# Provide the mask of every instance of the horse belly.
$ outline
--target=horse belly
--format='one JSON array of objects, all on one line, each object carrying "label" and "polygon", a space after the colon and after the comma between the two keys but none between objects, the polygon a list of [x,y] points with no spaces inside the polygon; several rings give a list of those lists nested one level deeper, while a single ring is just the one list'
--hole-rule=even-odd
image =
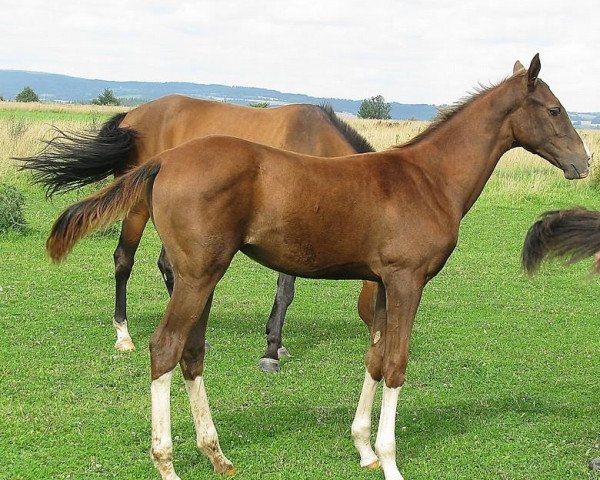
[{"label": "horse belly", "polygon": [[254,237],[241,247],[241,251],[257,262],[274,270],[292,275],[308,278],[349,279],[366,279],[377,280],[376,276],[365,259],[369,256],[362,255],[359,244],[340,237],[321,235],[313,236],[303,235],[299,232],[285,232],[273,230]]}]

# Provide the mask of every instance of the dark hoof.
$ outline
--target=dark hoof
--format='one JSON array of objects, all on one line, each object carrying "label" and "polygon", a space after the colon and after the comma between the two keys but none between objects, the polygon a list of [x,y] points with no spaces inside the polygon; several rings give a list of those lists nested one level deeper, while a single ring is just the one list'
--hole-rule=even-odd
[{"label": "dark hoof", "polygon": [[280,368],[279,367],[279,362],[280,361],[265,357],[260,359],[259,363],[259,367],[262,372],[269,373],[275,373],[279,372]]},{"label": "dark hoof", "polygon": [[277,352],[279,360],[280,359],[285,357],[289,357],[291,356],[289,352],[285,346],[281,346],[278,350]]},{"label": "dark hoof", "polygon": [[589,467],[592,471],[600,473],[600,458],[598,458],[591,460],[589,463]]}]

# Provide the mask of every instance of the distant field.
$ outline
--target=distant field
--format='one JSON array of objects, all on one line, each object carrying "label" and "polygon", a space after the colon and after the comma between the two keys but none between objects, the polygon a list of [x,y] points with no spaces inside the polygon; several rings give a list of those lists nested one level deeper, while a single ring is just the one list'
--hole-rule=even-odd
[{"label": "distant field", "polygon": [[[112,115],[128,110],[128,107],[104,107],[100,106],[63,104],[0,102],[0,176],[11,173],[9,158],[13,156],[24,156],[32,154],[41,148],[40,139],[49,139],[52,135],[52,125],[62,129],[83,129],[96,128]],[[536,191],[547,190],[552,185],[546,182],[550,179],[556,179],[554,168],[539,158],[522,149],[514,149],[506,154],[501,161],[492,183],[497,187],[511,189],[526,185],[528,191],[531,187]],[[429,122],[415,121],[375,120],[349,119],[348,122],[370,141],[377,150],[382,150],[407,141],[426,128]],[[580,134],[592,151],[600,153],[600,130],[581,130]],[[589,180],[577,183],[585,186]]]},{"label": "distant field", "polygon": [[[557,262],[546,265],[535,279],[526,278],[520,270],[519,254],[525,232],[540,212],[579,204],[600,210],[600,196],[595,179],[569,183],[556,168],[518,148],[506,155],[461,228],[460,243],[443,271],[427,286],[415,324],[407,380],[400,397],[397,418],[398,466],[407,480],[599,480],[587,469],[588,460],[600,456],[600,370],[598,350],[600,280],[589,276],[590,261],[566,268]],[[63,207],[82,195],[81,191],[46,201],[42,189],[29,185],[27,175],[18,174],[9,156],[33,154],[42,146],[38,139],[51,137],[50,124],[69,129],[93,128],[120,109],[89,110],[67,106],[38,112],[0,102],[0,181],[15,184],[25,192],[28,229],[25,234],[0,234],[0,332],[0,479],[23,480],[56,479],[158,479],[150,458],[150,413],[148,341],[168,302],[156,264],[160,243],[152,226],[148,227],[137,255],[129,292],[130,330],[139,350],[130,355],[118,354],[113,348],[112,310],[114,298],[113,259],[117,236],[95,236],[80,242],[64,265],[54,267],[44,255],[44,242],[51,224]],[[355,313],[359,282],[298,280],[296,298],[289,311],[284,337],[293,357],[282,362],[282,373],[270,377],[259,372],[256,365],[264,347],[264,323],[273,299],[276,275],[239,254],[217,290],[207,334],[212,346],[206,361],[206,382],[213,415],[225,454],[237,465],[236,480],[382,479],[381,472],[361,471],[349,432],[364,374],[363,358],[369,335]],[[191,417],[181,375],[177,374],[171,391],[175,466],[183,480],[216,479],[207,459],[196,452]],[[350,121],[379,149],[403,142],[425,127],[423,122]],[[600,155],[600,131],[582,131],[592,151]]]}]

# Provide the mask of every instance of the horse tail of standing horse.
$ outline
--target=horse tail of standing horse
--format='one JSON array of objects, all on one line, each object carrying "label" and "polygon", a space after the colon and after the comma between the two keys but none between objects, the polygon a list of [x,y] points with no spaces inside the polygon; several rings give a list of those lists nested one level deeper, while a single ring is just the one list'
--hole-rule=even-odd
[{"label": "horse tail of standing horse", "polygon": [[125,171],[136,147],[137,132],[133,129],[119,126],[127,113],[121,113],[114,116],[102,125],[99,131],[77,132],[64,131],[54,127],[55,135],[51,140],[45,141],[46,145],[42,151],[35,156],[15,158],[23,163],[18,169],[32,171],[34,182],[45,186],[47,198],[57,193],[69,191],[103,179],[118,172]]},{"label": "horse tail of standing horse", "polygon": [[141,202],[145,202],[151,216],[151,192],[154,180],[161,167],[160,161],[154,159],[120,177],[111,184],[85,199],[70,206],[61,214],[55,222],[46,243],[47,252],[54,262],[58,263],[69,253],[77,241],[91,233],[109,225],[116,220],[127,215],[132,208]]},{"label": "horse tail of standing horse", "polygon": [[[569,257],[569,263],[575,262],[592,255],[600,251],[600,212],[587,209],[580,207],[571,209],[547,212],[541,215],[540,219],[531,226],[525,238],[522,255],[523,266],[527,272],[531,273],[535,272],[545,257],[558,257],[565,256]],[[600,265],[597,261],[596,268]]]}]

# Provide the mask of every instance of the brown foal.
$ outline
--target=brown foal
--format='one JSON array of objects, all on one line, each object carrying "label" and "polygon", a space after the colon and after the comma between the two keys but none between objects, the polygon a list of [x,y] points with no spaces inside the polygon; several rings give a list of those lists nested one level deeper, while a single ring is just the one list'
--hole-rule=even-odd
[{"label": "brown foal", "polygon": [[[117,177],[167,149],[175,147],[191,139],[213,134],[228,135],[294,152],[323,157],[334,157],[374,151],[370,144],[352,128],[337,117],[331,108],[312,105],[289,105],[269,109],[245,107],[170,94],[108,120],[96,134],[59,132],[38,155],[22,159],[21,169],[32,170],[34,180],[46,186],[48,195],[80,187],[113,174]],[[132,208],[123,220],[119,242],[114,254],[115,266],[115,311],[113,323],[117,333],[116,349],[127,353],[135,348],[127,327],[127,283],[132,270],[136,252],[149,216],[147,209],[139,205]],[[288,353],[281,340],[285,314],[294,296],[294,276],[280,274],[277,283],[277,292],[266,327],[267,348],[259,364],[262,371],[271,372],[279,370],[279,355]],[[173,271],[163,247],[157,262],[170,295],[173,290]]]},{"label": "brown foal", "polygon": [[[162,152],[192,139],[214,134],[229,135],[295,152],[324,157],[332,157],[374,151],[368,142],[349,126],[337,117],[330,108],[310,105],[291,105],[268,109],[254,108],[196,99],[177,95],[171,95],[142,105],[125,114],[118,115],[106,122],[97,134],[60,132],[39,155],[23,159],[22,169],[32,170],[34,179],[46,186],[48,195],[80,187],[113,174],[117,177]],[[148,209],[140,205],[132,207],[124,219],[118,245],[114,253],[116,291],[113,324],[117,333],[116,349],[130,352],[135,347],[127,328],[126,297],[127,283],[134,265],[134,257],[149,217]],[[266,326],[267,349],[259,364],[263,371],[277,371],[279,354],[288,352],[282,347],[282,330],[285,314],[293,298],[295,276],[279,275],[275,300]],[[158,264],[170,295],[173,288],[173,272],[163,247]]]},{"label": "brown foal", "polygon": [[[70,207],[57,220],[46,245],[52,259],[60,262],[78,239],[128,212],[135,205],[145,205],[170,256],[176,276],[172,299],[150,342],[152,387],[152,456],[163,479],[178,479],[173,467],[169,401],[172,372],[179,362],[185,379],[196,427],[198,447],[209,457],[217,473],[234,473],[233,464],[223,455],[211,417],[203,380],[204,337],[215,286],[238,250],[264,265],[290,274],[312,278],[361,279],[376,282],[361,295],[361,313],[365,314],[374,305],[374,315],[368,318],[371,339],[366,358],[366,375],[351,432],[363,467],[382,466],[386,480],[402,479],[396,463],[395,416],[399,391],[405,380],[412,326],[425,284],[440,271],[457,243],[460,221],[477,199],[501,156],[516,145],[529,149],[561,169],[568,180],[587,176],[589,157],[564,108],[545,83],[537,78],[541,66],[537,54],[526,71],[518,62],[511,77],[443,113],[429,128],[407,144],[387,151],[329,159],[296,154],[234,138],[217,136],[199,139],[163,153],[91,197]],[[378,383],[384,380],[380,421],[374,451],[370,444],[372,402]]]}]

